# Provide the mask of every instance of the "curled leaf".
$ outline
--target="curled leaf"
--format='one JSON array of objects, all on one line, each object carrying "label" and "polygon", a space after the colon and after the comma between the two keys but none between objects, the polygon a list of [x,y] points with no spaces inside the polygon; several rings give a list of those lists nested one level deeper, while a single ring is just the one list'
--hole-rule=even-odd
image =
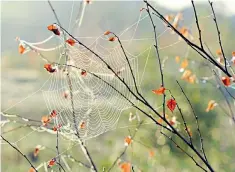
[{"label": "curled leaf", "polygon": [[115,37],[110,37],[109,40],[110,41],[112,42],[115,41]]},{"label": "curled leaf", "polygon": [[56,71],[56,68],[54,67],[50,64],[45,64],[44,67],[48,72],[53,73]]},{"label": "curled leaf", "polygon": [[79,126],[80,129],[84,129],[85,127],[86,126],[84,121],[82,121]]},{"label": "curled leaf", "polygon": [[50,120],[49,116],[43,116],[41,120],[41,121],[44,127],[45,126],[50,122]]},{"label": "curled leaf", "polygon": [[67,40],[66,41],[69,45],[74,46],[76,42],[74,39],[70,38]]},{"label": "curled leaf", "polygon": [[171,99],[167,101],[167,107],[171,110],[169,111],[173,112],[176,106],[176,101],[173,99]]},{"label": "curled leaf", "polygon": [[60,34],[60,32],[58,28],[53,24],[51,25],[50,25],[47,27],[50,32],[51,30],[54,34],[59,36]]},{"label": "curled leaf", "polygon": [[217,104],[214,100],[210,100],[208,103],[208,105],[206,111],[207,112],[208,112],[214,109],[215,106],[217,106]]},{"label": "curled leaf", "polygon": [[163,87],[158,88],[160,89],[152,90],[152,92],[158,95],[164,94],[164,93],[166,89]]}]

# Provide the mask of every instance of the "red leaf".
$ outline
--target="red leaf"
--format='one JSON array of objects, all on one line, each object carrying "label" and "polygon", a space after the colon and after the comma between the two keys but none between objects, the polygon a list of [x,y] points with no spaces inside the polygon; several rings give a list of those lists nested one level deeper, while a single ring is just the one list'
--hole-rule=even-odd
[{"label": "red leaf", "polygon": [[76,42],[74,41],[76,40],[74,40],[70,38],[71,39],[66,40],[66,42],[72,46],[74,46]]},{"label": "red leaf", "polygon": [[176,106],[176,101],[173,99],[171,99],[167,101],[167,106],[171,111],[172,112],[173,112]]},{"label": "red leaf", "polygon": [[222,77],[222,81],[225,86],[229,86],[231,84],[230,79],[229,77]]}]

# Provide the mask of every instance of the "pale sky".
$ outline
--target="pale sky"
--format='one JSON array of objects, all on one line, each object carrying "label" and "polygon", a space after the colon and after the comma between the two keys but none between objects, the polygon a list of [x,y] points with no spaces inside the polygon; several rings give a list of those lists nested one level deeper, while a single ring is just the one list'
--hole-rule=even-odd
[{"label": "pale sky", "polygon": [[[228,15],[228,16],[235,15],[235,0],[210,0],[215,3],[214,4],[215,9],[217,9],[221,14]],[[182,10],[187,7],[192,6],[191,1],[192,0],[154,0],[157,1],[158,5],[173,10],[178,10],[176,11]],[[195,4],[197,5],[199,3],[208,3],[208,0],[194,0]]]}]

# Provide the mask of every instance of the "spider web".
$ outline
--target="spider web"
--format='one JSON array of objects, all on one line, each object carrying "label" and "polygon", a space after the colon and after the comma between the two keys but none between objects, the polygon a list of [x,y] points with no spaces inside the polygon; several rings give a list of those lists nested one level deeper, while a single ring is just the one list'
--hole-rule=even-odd
[{"label": "spider web", "polygon": [[[70,74],[73,90],[73,99],[74,103],[76,120],[78,126],[83,120],[87,126],[83,129],[79,129],[79,134],[84,141],[98,136],[108,131],[112,131],[121,128],[135,127],[136,125],[117,126],[120,118],[124,111],[131,108],[131,104],[109,86],[99,79],[89,74],[82,76],[80,70],[70,68]],[[96,74],[119,90],[131,101],[138,104],[136,100],[126,88],[100,60],[86,49],[78,45],[70,46],[64,50],[64,43],[63,34],[60,38],[53,35],[40,42],[32,43],[22,40],[21,43],[25,43],[34,49],[41,53],[54,51],[61,52],[56,62],[62,62],[64,57],[63,54],[66,50],[70,60],[69,63],[75,66]],[[36,92],[41,91],[49,113],[53,110],[57,111],[58,115],[54,122],[56,125],[61,124],[60,134],[71,141],[76,141],[77,137],[74,135],[75,131],[73,121],[73,114],[71,106],[71,100],[64,98],[63,93],[69,89],[66,74],[63,70],[59,70],[58,72],[51,74],[48,80]],[[145,25],[146,20],[149,22],[148,14],[140,12],[138,19],[117,35],[120,37],[130,62],[139,89],[141,90],[141,85],[144,79],[147,66],[154,42],[154,38],[144,36],[140,38],[135,35],[142,35],[138,32],[141,24]],[[109,42],[107,36],[101,35],[94,37],[76,37],[80,40],[95,40],[88,46],[103,58],[116,72],[120,72],[120,77],[124,79],[128,86],[135,92],[134,83],[123,52],[118,42]],[[41,127],[32,127],[33,131],[13,143],[16,143],[35,132],[46,131],[53,134],[56,133]],[[56,47],[48,48],[40,48],[39,45],[43,45],[56,38],[60,42]],[[176,41],[165,46],[159,47],[160,51],[176,45],[182,41]],[[167,33],[169,34],[169,29],[164,29],[158,36],[158,40]],[[140,65],[138,59],[145,58],[144,63]],[[35,92],[20,101],[22,102],[35,94]],[[129,51],[134,47],[138,47],[133,52]],[[6,111],[18,104],[16,104],[5,110]],[[144,50],[138,48],[144,45]],[[151,124],[151,122],[146,122],[146,125]],[[188,49],[185,56],[188,57]],[[152,29],[150,26],[151,36],[152,34]],[[25,52],[33,51],[29,49]],[[207,18],[211,15],[204,17],[202,18]],[[139,67],[143,67],[142,71]]]}]

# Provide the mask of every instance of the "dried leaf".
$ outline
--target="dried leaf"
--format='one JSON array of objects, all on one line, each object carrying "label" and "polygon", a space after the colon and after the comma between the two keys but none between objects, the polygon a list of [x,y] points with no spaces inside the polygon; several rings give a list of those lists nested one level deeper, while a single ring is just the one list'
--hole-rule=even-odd
[{"label": "dried leaf", "polygon": [[164,93],[166,89],[163,87],[158,88],[160,89],[152,90],[152,92],[158,95],[160,95],[164,94]]},{"label": "dried leaf", "polygon": [[115,37],[110,37],[109,40],[110,41],[112,42],[115,41]]},{"label": "dried leaf", "polygon": [[57,70],[50,64],[45,64],[44,67],[48,72],[53,73]]},{"label": "dried leaf", "polygon": [[53,25],[50,25],[47,27],[50,32],[51,30],[54,34],[59,36],[60,35],[60,31],[59,30],[56,26],[52,24]]},{"label": "dried leaf", "polygon": [[210,100],[208,103],[208,105],[206,111],[207,112],[208,112],[214,109],[214,108],[217,104],[214,100]]},{"label": "dried leaf", "polygon": [[131,144],[132,140],[131,136],[127,136],[124,141],[125,142],[125,146],[127,146]]},{"label": "dried leaf", "polygon": [[104,35],[109,35],[111,32],[109,30],[105,32]]},{"label": "dried leaf", "polygon": [[122,171],[123,172],[131,172],[131,164],[127,162],[123,162],[120,166],[120,167]]},{"label": "dried leaf", "polygon": [[76,42],[74,39],[70,38],[67,40],[66,41],[69,45],[74,46]]},{"label": "dried leaf", "polygon": [[24,46],[23,45],[19,45],[19,46],[18,50],[20,54],[23,54],[25,50]]}]

